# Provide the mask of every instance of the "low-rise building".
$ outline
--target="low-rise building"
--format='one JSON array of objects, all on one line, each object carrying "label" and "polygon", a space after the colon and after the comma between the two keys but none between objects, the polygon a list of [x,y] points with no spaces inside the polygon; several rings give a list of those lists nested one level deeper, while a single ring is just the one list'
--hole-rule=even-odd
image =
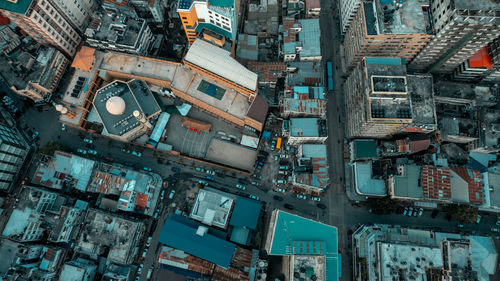
[{"label": "low-rise building", "polygon": [[240,60],[244,60],[257,61],[259,58],[259,50],[258,37],[255,35],[241,33],[239,34],[238,35],[238,42],[236,52],[236,57]]},{"label": "low-rise building", "polygon": [[[0,69],[4,79],[14,92],[20,95],[31,99],[36,102],[45,102],[49,101],[58,85],[67,66],[69,61],[63,53],[52,47],[43,46],[36,43],[23,42],[22,47],[8,56],[2,57],[0,65]],[[27,38],[22,40],[31,40]]]},{"label": "low-rise building", "polygon": [[288,71],[285,82],[285,85],[292,86],[312,86],[323,87],[322,82],[324,75],[321,63],[317,62],[302,62],[294,61],[287,63],[287,71]]},{"label": "low-rise building", "polygon": [[153,35],[149,27],[144,19],[137,19],[121,14],[116,10],[107,8],[104,12],[95,14],[91,23],[84,33],[87,37],[85,43],[94,48],[113,51],[132,53],[140,55],[145,55],[149,49],[150,45],[153,40]]},{"label": "low-rise building", "polygon": [[305,7],[306,17],[310,18],[314,18],[319,17],[321,10],[321,5],[319,0],[305,0]]},{"label": "low-rise building", "polygon": [[226,229],[228,225],[228,222],[233,206],[235,200],[231,197],[226,197],[225,193],[210,190],[206,189],[201,189],[198,193],[196,200],[193,205],[190,215],[190,218],[201,222],[206,225],[211,226],[217,227],[221,229]]},{"label": "low-rise building", "polygon": [[20,37],[9,27],[11,26],[3,26],[1,27],[0,28],[0,54],[2,54],[9,55],[14,49],[18,47],[21,43]]},{"label": "low-rise building", "polygon": [[267,86],[273,88],[275,87],[277,82],[280,77],[285,77],[287,68],[286,64],[279,62],[264,62],[250,61],[248,64],[248,68],[253,72],[257,73],[259,86]]},{"label": "low-rise building", "polygon": [[375,169],[379,166],[374,167],[372,161],[368,161],[364,162],[354,162],[347,164],[350,169],[351,181],[349,184],[351,184],[354,190],[358,195],[368,197],[382,197],[387,196],[387,190],[384,178],[381,169]]},{"label": "low-rise building", "polygon": [[437,121],[434,100],[432,75],[407,75],[404,60],[399,58],[376,58],[366,57],[351,74],[345,84],[347,123],[346,135],[350,138],[362,137],[387,138],[396,133],[410,133],[415,132],[428,133],[434,131],[437,127]]},{"label": "low-rise building", "polygon": [[283,34],[281,52],[284,62],[294,61],[298,57],[300,61],[320,61],[322,57],[320,47],[320,36],[319,19],[302,19],[296,20],[294,17],[284,18],[282,26],[280,24],[280,30]]},{"label": "low-rise building", "polygon": [[280,113],[283,118],[296,117],[315,117],[324,118],[326,114],[326,101],[323,87],[311,86],[294,86],[292,87],[287,87],[283,96],[280,100]]},{"label": "low-rise building", "polygon": [[306,193],[317,194],[325,190],[330,182],[329,179],[328,171],[327,152],[326,145],[322,144],[302,144],[298,145],[297,160],[297,166],[295,166],[292,178],[292,184],[295,186],[306,190]]},{"label": "low-rise building", "polygon": [[288,144],[293,145],[301,143],[322,143],[326,142],[328,135],[327,133],[326,120],[317,118],[290,118],[289,123],[289,129],[284,131],[284,135],[288,136]]},{"label": "low-rise building", "polygon": [[339,265],[340,261],[338,250],[338,235],[336,227],[328,225],[308,219],[279,210],[274,210],[271,215],[270,224],[265,243],[265,249],[268,255],[277,256],[282,256],[284,264],[288,265],[288,271],[284,270],[285,279],[293,281],[312,279],[334,281],[339,280],[341,274]]},{"label": "low-rise building", "polygon": [[450,280],[454,279],[463,280],[471,279],[491,281],[491,275],[498,275],[496,266],[498,255],[494,241],[491,237],[467,235],[438,232],[387,225],[374,225],[372,226],[362,226],[354,232],[352,241],[353,245],[353,262],[354,280],[392,280],[396,279],[429,280],[428,276],[441,280]]},{"label": "low-rise building", "polygon": [[113,263],[125,265],[132,263],[138,254],[138,250],[139,242],[144,233],[145,227],[143,222],[133,220],[121,217],[117,215],[103,212],[95,209],[90,209],[87,213],[82,231],[78,240],[75,246],[75,251],[92,256],[103,256]]},{"label": "low-rise building", "polygon": [[77,259],[66,262],[63,266],[60,274],[59,281],[64,281],[68,280],[75,281],[90,281],[94,280],[94,277],[97,271],[97,265],[91,261],[86,259],[81,258],[77,258]]}]

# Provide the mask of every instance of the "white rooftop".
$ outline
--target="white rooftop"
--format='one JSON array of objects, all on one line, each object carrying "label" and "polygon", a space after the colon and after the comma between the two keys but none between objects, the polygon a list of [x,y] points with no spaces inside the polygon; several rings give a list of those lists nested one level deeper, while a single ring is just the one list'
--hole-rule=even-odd
[{"label": "white rooftop", "polygon": [[218,75],[244,87],[255,92],[257,85],[258,75],[246,68],[230,56],[230,52],[209,43],[203,40],[199,39],[192,44],[184,58],[184,60],[196,65]]}]

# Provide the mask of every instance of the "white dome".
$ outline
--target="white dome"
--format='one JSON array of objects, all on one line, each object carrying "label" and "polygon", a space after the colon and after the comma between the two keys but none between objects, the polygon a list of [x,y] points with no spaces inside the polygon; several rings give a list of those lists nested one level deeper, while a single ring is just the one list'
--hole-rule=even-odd
[{"label": "white dome", "polygon": [[125,110],[125,106],[126,108],[125,102],[122,98],[117,96],[112,96],[114,97],[109,98],[106,103],[106,108],[109,113],[113,115],[122,115]]}]

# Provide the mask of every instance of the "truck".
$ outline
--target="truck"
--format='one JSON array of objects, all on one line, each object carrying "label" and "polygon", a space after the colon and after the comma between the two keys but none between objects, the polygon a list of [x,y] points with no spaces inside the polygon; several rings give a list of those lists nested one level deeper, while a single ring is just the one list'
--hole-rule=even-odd
[{"label": "truck", "polygon": [[282,138],[280,137],[277,138],[276,148],[278,151],[281,147],[282,141]]}]

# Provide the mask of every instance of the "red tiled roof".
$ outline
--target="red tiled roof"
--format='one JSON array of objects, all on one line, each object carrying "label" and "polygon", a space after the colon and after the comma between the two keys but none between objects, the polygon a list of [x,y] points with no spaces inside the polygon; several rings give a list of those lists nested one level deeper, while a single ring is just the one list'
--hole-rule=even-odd
[{"label": "red tiled roof", "polygon": [[451,168],[455,173],[468,183],[469,202],[473,203],[477,203],[479,204],[483,203],[482,180],[480,172],[481,171],[464,168]]},{"label": "red tiled roof", "polygon": [[259,81],[264,82],[276,83],[278,78],[282,72],[286,71],[287,68],[285,63],[279,62],[265,62],[249,61],[248,68],[252,71],[258,73],[259,77]]},{"label": "red tiled roof", "polygon": [[137,198],[136,205],[138,208],[139,209],[145,209],[146,205],[146,204],[148,201],[148,194],[138,193]]},{"label": "red tiled roof", "polygon": [[446,167],[423,166],[421,170],[421,174],[420,178],[424,193],[424,197],[434,199],[438,199],[442,200],[451,199],[450,169]]},{"label": "red tiled roof", "polygon": [[416,153],[422,151],[427,150],[430,144],[430,139],[426,139],[422,140],[410,141],[410,152],[412,153]]}]

